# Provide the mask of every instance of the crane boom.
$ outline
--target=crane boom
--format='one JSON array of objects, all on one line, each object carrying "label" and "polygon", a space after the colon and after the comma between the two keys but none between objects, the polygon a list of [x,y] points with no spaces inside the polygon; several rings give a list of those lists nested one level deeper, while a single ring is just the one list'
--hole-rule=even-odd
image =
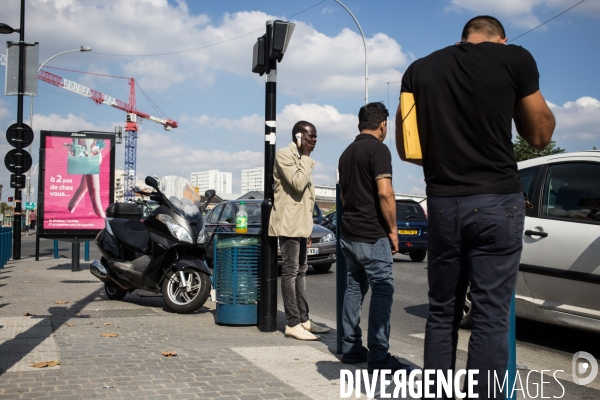
[{"label": "crane boom", "polygon": [[[135,109],[135,104],[126,103],[113,97],[92,89],[85,86],[61,77],[55,74],[43,70],[38,73],[38,79],[72,92],[89,98],[97,104],[103,104],[117,108],[128,113],[132,113],[144,119],[150,120],[163,126],[167,131],[173,128],[177,128],[178,124],[176,121],[167,118],[163,118],[152,116],[139,110]],[[0,65],[6,65],[6,56],[0,53]]]},{"label": "crane boom", "polygon": [[[82,85],[46,71],[38,71],[38,79],[43,81],[89,98],[97,104],[104,104],[125,111],[127,115],[125,129],[126,133],[125,142],[124,185],[124,196],[126,201],[133,201],[135,196],[133,192],[133,188],[135,184],[136,176],[137,132],[138,128],[137,117],[150,120],[163,126],[168,131],[178,127],[178,123],[171,119],[152,116],[136,109],[135,82],[133,77],[129,79],[130,88],[129,101],[127,103]],[[0,53],[0,65],[6,65],[6,56]]]}]

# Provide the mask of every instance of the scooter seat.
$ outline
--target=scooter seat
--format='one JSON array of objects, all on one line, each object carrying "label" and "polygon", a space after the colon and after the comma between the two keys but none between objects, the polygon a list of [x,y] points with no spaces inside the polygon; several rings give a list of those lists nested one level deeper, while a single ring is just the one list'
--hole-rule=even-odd
[{"label": "scooter seat", "polygon": [[144,273],[151,260],[149,256],[145,255],[131,261],[127,261],[118,259],[108,260],[109,266],[110,266],[119,272],[125,273],[129,272],[140,273]]},{"label": "scooter seat", "polygon": [[117,240],[128,247],[145,254],[149,254],[149,235],[143,223],[139,220],[135,220],[115,218],[110,221],[110,225]]}]

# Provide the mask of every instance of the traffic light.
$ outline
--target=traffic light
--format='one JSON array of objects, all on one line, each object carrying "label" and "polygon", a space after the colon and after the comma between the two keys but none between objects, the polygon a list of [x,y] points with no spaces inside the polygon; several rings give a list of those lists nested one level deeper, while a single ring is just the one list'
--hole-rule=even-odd
[{"label": "traffic light", "polygon": [[271,59],[275,59],[281,62],[290,40],[295,27],[295,24],[285,21],[277,20],[273,22],[272,35],[271,42],[270,40],[269,57]]},{"label": "traffic light", "polygon": [[287,21],[276,20],[266,22],[270,27],[265,35],[258,37],[253,49],[253,53],[252,72],[257,73],[262,76],[265,72],[269,73],[268,60],[275,60],[281,62],[287,48],[296,24]]}]

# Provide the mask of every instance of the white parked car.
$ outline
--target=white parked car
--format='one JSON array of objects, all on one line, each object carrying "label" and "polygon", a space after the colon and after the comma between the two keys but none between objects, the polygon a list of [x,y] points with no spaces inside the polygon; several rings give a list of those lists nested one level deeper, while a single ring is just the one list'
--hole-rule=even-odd
[{"label": "white parked car", "polygon": [[[526,211],[522,254],[516,290],[516,312],[519,317],[591,331],[600,332],[600,151],[587,151],[560,154],[524,161],[518,164],[523,187],[534,207]],[[470,324],[470,300],[468,294],[461,326],[465,327]]]}]

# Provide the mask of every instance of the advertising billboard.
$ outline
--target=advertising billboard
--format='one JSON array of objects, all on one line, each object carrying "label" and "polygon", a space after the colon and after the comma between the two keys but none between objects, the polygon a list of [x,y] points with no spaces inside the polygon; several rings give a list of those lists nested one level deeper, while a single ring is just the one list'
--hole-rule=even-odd
[{"label": "advertising billboard", "polygon": [[38,191],[38,235],[44,237],[87,237],[96,235],[104,227],[105,209],[114,199],[115,134],[100,132],[71,132],[41,131],[40,146],[40,169]]}]

